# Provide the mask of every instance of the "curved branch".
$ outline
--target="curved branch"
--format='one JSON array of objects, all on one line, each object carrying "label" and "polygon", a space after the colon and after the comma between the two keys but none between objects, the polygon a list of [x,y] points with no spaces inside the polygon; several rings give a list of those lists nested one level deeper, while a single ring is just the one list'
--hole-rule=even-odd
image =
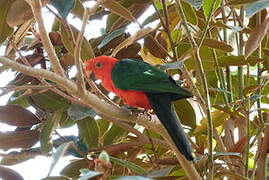
[{"label": "curved branch", "polygon": [[175,153],[180,163],[187,175],[190,179],[195,180],[201,179],[198,172],[194,167],[193,163],[186,160],[183,156],[178,150],[174,144],[172,140],[166,131],[160,123],[156,116],[149,117],[148,115],[138,114],[131,114],[124,110],[115,106],[109,104],[105,102],[100,99],[95,95],[84,89],[83,88],[83,93],[79,93],[77,85],[72,81],[57,74],[43,69],[38,69],[27,66],[24,65],[11,60],[5,57],[0,57],[0,63],[17,71],[21,72],[30,76],[41,77],[50,80],[54,82],[65,89],[69,94],[77,98],[84,103],[97,112],[100,116],[111,117],[117,119],[119,119],[123,121],[136,123],[145,127],[153,130],[161,134]]},{"label": "curved branch", "polygon": [[97,112],[98,114],[111,117],[122,120],[128,122],[134,122],[144,126],[147,128],[152,129],[154,128],[160,131],[162,129],[163,129],[160,123],[156,117],[151,118],[146,115],[140,114],[134,114],[130,115],[127,111],[116,106],[111,105],[105,102],[100,99],[95,95],[86,90],[83,91],[83,94],[79,94],[77,85],[74,82],[55,73],[42,69],[33,68],[13,61],[6,57],[0,57],[0,63],[17,71],[26,74],[30,76],[39,77],[52,81],[63,88],[71,95],[89,106]]},{"label": "curved branch", "polygon": [[39,34],[42,41],[42,43],[48,55],[48,57],[52,64],[53,68],[54,71],[58,74],[65,77],[63,69],[59,62],[59,60],[55,52],[53,47],[46,30],[45,27],[44,21],[43,21],[41,9],[42,7],[41,0],[26,0],[29,5],[31,6],[34,17],[38,25]]}]

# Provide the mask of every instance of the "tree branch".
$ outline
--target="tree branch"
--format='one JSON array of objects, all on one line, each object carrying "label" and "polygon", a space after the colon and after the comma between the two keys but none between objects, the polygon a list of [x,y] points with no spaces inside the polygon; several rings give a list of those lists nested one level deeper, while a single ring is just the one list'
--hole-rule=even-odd
[{"label": "tree branch", "polygon": [[46,79],[54,82],[60,86],[64,89],[71,95],[84,103],[97,112],[100,116],[111,117],[117,119],[123,120],[123,121],[136,123],[145,127],[146,128],[151,129],[161,134],[175,153],[181,165],[185,171],[188,177],[193,180],[201,179],[198,172],[194,167],[193,163],[186,160],[176,147],[168,134],[160,123],[156,116],[152,116],[151,119],[148,115],[138,114],[131,114],[126,111],[122,109],[111,105],[105,102],[100,99],[95,95],[84,89],[82,94],[78,93],[78,88],[76,84],[72,81],[57,74],[43,69],[38,69],[29,67],[11,60],[5,57],[0,57],[0,63],[17,71],[26,74],[30,76],[38,77],[42,77]]},{"label": "tree branch", "polygon": [[200,76],[203,89],[205,98],[206,108],[208,127],[208,134],[209,140],[208,144],[209,158],[209,172],[208,179],[213,180],[214,170],[213,148],[213,125],[211,113],[211,105],[208,87],[207,78],[206,78],[203,66],[199,52],[199,47],[195,41],[189,29],[188,25],[182,6],[180,1],[176,0],[176,4],[179,10],[179,14],[182,19],[183,26],[187,33],[188,38],[191,44],[193,51],[193,55],[196,62],[197,69],[199,73],[199,77]]},{"label": "tree branch", "polygon": [[82,92],[85,87],[85,84],[83,76],[81,60],[80,54],[82,42],[83,42],[84,33],[85,31],[86,25],[90,16],[96,11],[100,4],[102,0],[98,0],[92,8],[86,8],[84,11],[82,22],[82,27],[80,31],[79,32],[75,45],[74,53],[75,65],[77,69],[78,79],[78,87],[80,92]]},{"label": "tree branch", "polygon": [[66,76],[64,75],[64,71],[59,62],[59,60],[55,52],[53,47],[46,30],[45,27],[44,21],[43,21],[41,9],[42,7],[41,0],[26,0],[27,2],[31,7],[36,21],[38,25],[39,34],[42,41],[42,43],[48,55],[48,57],[52,64],[53,68],[54,71],[58,74],[62,76]]}]

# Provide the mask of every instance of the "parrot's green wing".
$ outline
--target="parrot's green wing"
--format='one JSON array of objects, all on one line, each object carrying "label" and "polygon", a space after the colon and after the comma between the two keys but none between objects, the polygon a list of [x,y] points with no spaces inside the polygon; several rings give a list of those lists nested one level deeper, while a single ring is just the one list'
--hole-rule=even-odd
[{"label": "parrot's green wing", "polygon": [[111,73],[113,82],[116,87],[122,90],[129,90],[149,92],[156,93],[173,93],[188,97],[193,96],[190,92],[177,85],[171,77],[161,70],[145,62],[137,60],[127,59],[123,59],[118,61],[113,68]]}]

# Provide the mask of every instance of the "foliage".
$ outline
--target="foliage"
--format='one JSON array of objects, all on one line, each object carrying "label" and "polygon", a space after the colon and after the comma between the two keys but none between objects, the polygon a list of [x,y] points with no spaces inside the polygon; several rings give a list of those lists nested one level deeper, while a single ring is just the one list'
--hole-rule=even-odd
[{"label": "foliage", "polygon": [[[269,59],[269,18],[267,10],[269,3],[265,0],[220,0],[216,1],[208,0],[200,1],[184,0],[118,0],[96,1],[101,4],[92,12],[84,6],[87,0],[42,0],[42,8],[54,15],[54,23],[47,34],[61,65],[67,76],[71,68],[77,67],[76,53],[81,57],[82,61],[100,55],[109,55],[119,58],[134,58],[145,61],[164,70],[172,76],[179,77],[180,83],[194,93],[194,98],[175,102],[176,111],[193,142],[193,148],[196,155],[195,168],[188,171],[197,172],[203,179],[263,179],[268,172],[267,153],[269,146],[269,127],[268,100],[269,86],[268,81]],[[0,178],[23,179],[19,174],[7,166],[17,164],[40,155],[53,155],[50,171],[52,170],[59,159],[66,155],[74,156],[74,160],[64,167],[59,177],[48,176],[44,179],[151,179],[170,179],[185,178],[189,176],[182,163],[165,141],[161,132],[135,121],[127,122],[100,112],[72,94],[59,83],[44,79],[39,75],[28,75],[18,72],[15,79],[2,88],[1,96],[13,92],[7,104],[0,107],[0,122],[17,127],[13,132],[0,132],[0,149],[4,151],[0,164]],[[53,71],[55,67],[45,46],[41,32],[36,29],[37,19],[30,6],[32,0],[0,0],[0,43],[5,49],[5,56],[21,64],[44,70]],[[80,49],[76,50],[81,29],[71,25],[67,16],[73,16],[85,22],[100,19],[106,22],[106,28],[102,30],[102,35],[88,40],[82,36]],[[115,105],[123,105],[117,97],[112,98],[98,83],[90,80],[86,85],[87,89],[105,102]],[[76,125],[79,132],[78,136],[61,136],[56,130]],[[133,34],[128,33],[129,24],[141,28]],[[144,14],[149,7],[154,7],[154,14]],[[0,73],[11,68],[3,64],[0,68]],[[79,83],[80,73],[71,81]],[[137,19],[142,16],[147,16],[141,24]],[[134,110],[133,114],[144,115],[141,111]],[[36,112],[29,112],[28,107],[34,108]],[[39,142],[41,147],[32,147]],[[85,19],[87,11],[91,17]],[[149,111],[148,116],[153,116]]]}]

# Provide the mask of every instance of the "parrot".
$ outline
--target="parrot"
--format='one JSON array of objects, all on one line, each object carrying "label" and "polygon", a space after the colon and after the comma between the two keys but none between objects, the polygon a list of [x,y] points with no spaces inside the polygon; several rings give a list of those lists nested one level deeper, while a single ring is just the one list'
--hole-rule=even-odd
[{"label": "parrot", "polygon": [[178,149],[189,162],[194,160],[192,149],[182,126],[173,106],[172,102],[181,99],[193,97],[192,93],[178,85],[174,79],[162,70],[141,60],[125,58],[119,60],[115,58],[103,55],[83,61],[83,65],[86,76],[89,79],[92,73],[96,77],[94,78],[101,80],[101,84],[107,91],[112,92],[121,98],[126,105],[137,108],[141,108],[147,110],[153,109],[154,112],[167,131],[169,135]]}]

